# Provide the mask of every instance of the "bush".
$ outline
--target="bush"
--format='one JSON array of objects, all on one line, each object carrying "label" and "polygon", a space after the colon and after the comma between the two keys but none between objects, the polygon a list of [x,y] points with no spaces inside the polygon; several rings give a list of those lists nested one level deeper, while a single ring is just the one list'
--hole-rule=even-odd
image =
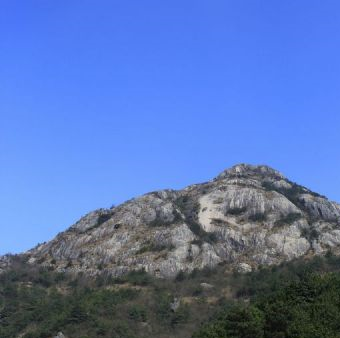
[{"label": "bush", "polygon": [[136,253],[137,254],[141,254],[147,252],[159,252],[164,250],[168,250],[170,251],[174,249],[174,246],[171,244],[163,244],[151,242],[149,242],[138,250]]},{"label": "bush", "polygon": [[288,215],[284,216],[283,216],[273,224],[276,226],[280,226],[288,224],[291,224],[300,219],[301,219],[302,215],[299,213],[289,213]]},{"label": "bush", "polygon": [[201,328],[193,337],[198,338],[218,338],[222,337],[235,338],[317,338],[338,338],[340,317],[339,305],[340,285],[340,274],[327,274],[305,273],[297,280],[289,282],[285,285],[279,283],[273,290],[260,293],[258,298],[254,300],[250,306],[238,306],[228,309],[218,317]]},{"label": "bush", "polygon": [[245,212],[246,211],[246,207],[233,207],[235,208],[231,208],[226,211],[227,214],[232,215],[239,215]]},{"label": "bush", "polygon": [[257,213],[253,214],[249,216],[249,220],[255,222],[261,222],[266,220],[267,218],[266,214],[264,213]]},{"label": "bush", "polygon": [[264,328],[265,320],[264,315],[261,310],[253,306],[246,307],[242,306],[235,306],[226,313],[223,318],[203,327],[199,332],[193,335],[193,338],[257,338],[264,338]]},{"label": "bush", "polygon": [[310,228],[306,228],[302,229],[301,235],[306,238],[309,242],[311,242],[318,239],[320,235],[319,231],[313,227],[308,227]]},{"label": "bush", "polygon": [[135,321],[140,322],[146,322],[147,318],[147,312],[144,306],[139,305],[135,305],[129,309],[129,318]]},{"label": "bush", "polygon": [[125,275],[120,277],[115,280],[116,283],[129,283],[133,285],[138,285],[143,286],[150,285],[152,282],[152,278],[143,268],[142,270],[138,270],[132,271]]}]

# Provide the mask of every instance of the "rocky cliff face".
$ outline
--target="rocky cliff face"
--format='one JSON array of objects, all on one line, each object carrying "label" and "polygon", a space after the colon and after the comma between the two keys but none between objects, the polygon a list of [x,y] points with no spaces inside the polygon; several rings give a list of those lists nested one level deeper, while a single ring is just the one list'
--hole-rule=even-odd
[{"label": "rocky cliff face", "polygon": [[111,209],[100,209],[90,213],[50,242],[38,246],[27,253],[30,263],[36,262],[60,271],[82,271],[92,274],[105,272],[118,276],[131,270],[144,269],[154,275],[164,277],[173,277],[181,271],[191,271],[196,268],[213,267],[223,261],[242,271],[248,271],[262,264],[275,264],[305,255],[322,254],[330,250],[340,253],[340,206],[313,192],[288,180],[279,172],[266,166],[256,166],[241,164],[223,172],[210,182],[190,186],[181,191],[167,190],[153,192],[131,200]]}]

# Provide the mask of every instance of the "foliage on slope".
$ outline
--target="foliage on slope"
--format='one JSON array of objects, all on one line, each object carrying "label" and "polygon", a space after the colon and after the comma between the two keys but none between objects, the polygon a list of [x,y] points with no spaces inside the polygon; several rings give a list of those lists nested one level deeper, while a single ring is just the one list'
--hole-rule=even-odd
[{"label": "foliage on slope", "polygon": [[[49,338],[61,330],[68,338],[86,338],[107,337],[134,338],[191,337],[194,331],[203,323],[202,327],[194,334],[194,338],[241,338],[245,337],[254,338],[317,338],[339,338],[340,313],[340,259],[333,256],[312,258],[309,262],[300,260],[283,264],[279,267],[265,268],[253,273],[241,274],[226,271],[226,266],[222,265],[213,270],[196,271],[190,275],[179,274],[175,280],[163,280],[152,278],[144,272],[134,272],[117,280],[104,276],[94,279],[88,278],[82,275],[75,276],[55,273],[42,268],[29,266],[18,259],[12,270],[0,276],[0,338]],[[173,308],[177,298],[180,302]]]},{"label": "foliage on slope", "polygon": [[[290,281],[286,283],[273,284],[274,289],[259,290],[255,293],[251,292],[255,297],[249,304],[239,303],[225,310],[194,334],[192,338],[340,338],[340,272],[327,272],[325,261],[321,259],[317,259],[310,265],[304,268]],[[337,266],[338,259],[329,261]]]}]

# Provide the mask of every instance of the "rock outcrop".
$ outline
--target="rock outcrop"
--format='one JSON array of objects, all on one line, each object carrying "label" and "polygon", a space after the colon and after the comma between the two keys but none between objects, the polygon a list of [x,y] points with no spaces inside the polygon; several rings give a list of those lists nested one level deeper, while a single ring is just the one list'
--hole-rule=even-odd
[{"label": "rock outcrop", "polygon": [[11,255],[3,255],[5,256],[0,256],[0,273],[1,273],[9,268],[11,264],[12,259]]},{"label": "rock outcrop", "polygon": [[57,334],[58,335],[52,338],[66,338],[64,334],[61,332],[60,332]]},{"label": "rock outcrop", "polygon": [[90,213],[50,242],[40,245],[26,253],[29,262],[42,264],[59,271],[84,272],[91,274],[107,273],[118,276],[133,270],[144,269],[151,274],[162,277],[173,277],[181,271],[188,272],[206,267],[213,267],[220,263],[224,262],[239,271],[250,271],[261,264],[277,264],[283,261],[306,255],[323,254],[330,250],[337,254],[340,248],[340,206],[309,190],[288,180],[279,172],[267,166],[256,166],[241,164],[225,171],[209,182],[190,186],[180,191],[168,190],[153,192],[131,200],[110,209],[100,209]]}]

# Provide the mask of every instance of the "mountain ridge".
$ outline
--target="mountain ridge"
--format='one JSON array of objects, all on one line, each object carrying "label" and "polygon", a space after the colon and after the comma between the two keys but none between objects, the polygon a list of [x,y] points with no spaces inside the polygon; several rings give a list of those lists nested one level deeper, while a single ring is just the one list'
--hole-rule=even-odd
[{"label": "mountain ridge", "polygon": [[228,263],[229,267],[241,271],[251,271],[261,265],[271,265],[307,255],[320,255],[330,250],[336,253],[340,252],[340,205],[308,189],[290,181],[278,171],[266,165],[251,165],[242,163],[225,170],[208,182],[190,185],[182,190],[166,189],[145,194],[108,209],[98,209],[87,214],[73,225],[50,241],[37,246],[24,254],[30,264],[37,263],[57,271],[76,272],[84,272],[93,275],[104,273],[118,276],[133,270],[144,270],[156,276],[172,278],[182,271],[187,272],[208,267],[213,267],[221,263]]}]

